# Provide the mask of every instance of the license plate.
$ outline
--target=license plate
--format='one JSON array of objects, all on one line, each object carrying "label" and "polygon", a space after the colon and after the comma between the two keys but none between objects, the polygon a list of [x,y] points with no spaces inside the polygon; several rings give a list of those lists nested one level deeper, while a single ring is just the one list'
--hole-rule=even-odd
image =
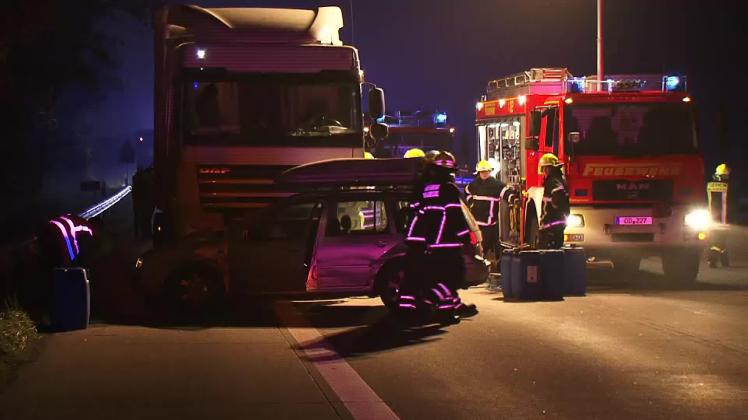
[{"label": "license plate", "polygon": [[616,225],[653,225],[653,217],[624,216],[620,216],[616,218]]}]

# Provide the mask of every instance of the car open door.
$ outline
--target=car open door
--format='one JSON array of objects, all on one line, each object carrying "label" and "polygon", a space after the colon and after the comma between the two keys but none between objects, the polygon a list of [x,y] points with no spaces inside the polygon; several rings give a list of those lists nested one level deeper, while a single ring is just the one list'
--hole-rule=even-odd
[{"label": "car open door", "polygon": [[328,292],[352,290],[359,290],[370,286],[383,255],[400,242],[401,238],[391,227],[391,218],[386,209],[385,201],[380,197],[349,198],[332,203],[326,212],[326,222],[325,231],[319,236],[312,271],[307,282],[307,291]]}]

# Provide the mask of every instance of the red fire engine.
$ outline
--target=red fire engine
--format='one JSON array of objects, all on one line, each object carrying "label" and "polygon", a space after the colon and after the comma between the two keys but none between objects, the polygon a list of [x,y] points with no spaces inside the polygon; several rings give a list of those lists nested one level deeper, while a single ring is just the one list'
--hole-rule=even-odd
[{"label": "red fire engine", "polygon": [[534,242],[537,234],[543,191],[541,178],[538,173],[538,160],[544,153],[555,153],[563,164],[568,183],[572,208],[565,233],[565,242],[584,246],[588,255],[612,260],[617,270],[632,272],[637,270],[642,257],[661,256],[666,277],[677,282],[693,282],[697,276],[700,258],[707,234],[709,216],[705,209],[703,158],[698,142],[691,99],[685,91],[685,78],[677,76],[645,75],[610,76],[599,82],[595,77],[575,78],[564,68],[535,68],[528,71],[489,81],[486,94],[476,105],[476,121],[480,158],[491,161],[499,169],[498,176],[509,188],[503,198],[500,217],[500,241],[505,247]]}]

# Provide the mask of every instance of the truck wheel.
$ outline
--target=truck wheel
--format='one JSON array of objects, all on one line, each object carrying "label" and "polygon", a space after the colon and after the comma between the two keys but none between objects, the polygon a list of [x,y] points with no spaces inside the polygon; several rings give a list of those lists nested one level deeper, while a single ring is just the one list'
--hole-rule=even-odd
[{"label": "truck wheel", "polygon": [[665,277],[668,282],[674,285],[683,286],[691,286],[695,283],[698,274],[701,255],[700,250],[684,249],[686,250],[678,250],[667,252],[662,255],[662,264]]},{"label": "truck wheel", "polygon": [[612,260],[614,266],[614,270],[618,273],[625,274],[636,274],[639,270],[641,258],[628,256],[626,257],[614,257]]},{"label": "truck wheel", "polygon": [[378,280],[379,295],[383,303],[388,309],[393,310],[398,307],[399,294],[398,292],[405,277],[404,268],[401,264],[391,264],[391,265],[384,267]]},{"label": "truck wheel", "polygon": [[218,310],[225,294],[222,279],[222,275],[219,271],[207,264],[196,262],[190,262],[172,271],[168,276],[164,286],[164,299],[166,300],[167,316],[178,321],[191,321],[197,318],[202,317]]}]

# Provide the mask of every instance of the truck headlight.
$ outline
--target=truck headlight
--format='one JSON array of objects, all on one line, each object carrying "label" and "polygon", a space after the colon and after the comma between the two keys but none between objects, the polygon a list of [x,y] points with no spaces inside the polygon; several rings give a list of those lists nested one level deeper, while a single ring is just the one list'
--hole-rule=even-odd
[{"label": "truck headlight", "polygon": [[685,216],[684,221],[687,226],[695,230],[706,230],[709,226],[711,222],[711,216],[708,210],[704,209],[698,209],[690,212]]},{"label": "truck headlight", "polygon": [[575,228],[584,227],[584,219],[582,215],[576,214],[570,214],[566,219],[566,226],[570,228]]}]

